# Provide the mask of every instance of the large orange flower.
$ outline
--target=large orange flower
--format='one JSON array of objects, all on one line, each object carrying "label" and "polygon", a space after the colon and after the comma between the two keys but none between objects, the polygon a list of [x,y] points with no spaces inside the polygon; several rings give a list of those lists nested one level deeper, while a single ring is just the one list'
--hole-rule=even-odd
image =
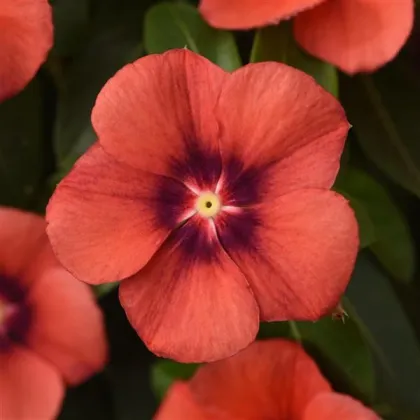
[{"label": "large orange flower", "polygon": [[107,349],[101,312],[97,306],[88,286],[74,279],[56,260],[51,250],[45,231],[45,222],[41,217],[12,209],[0,208],[0,411],[0,418],[13,420],[38,419],[52,419],[58,414],[64,394],[64,384],[77,385],[104,366]]},{"label": "large orange flower", "polygon": [[32,79],[42,63],[44,62],[53,42],[52,12],[48,0],[0,0],[0,101],[12,96],[24,88],[28,82]]},{"label": "large orange flower", "polygon": [[381,420],[374,412],[349,396],[333,392],[329,384],[313,361],[297,343],[279,339],[256,342],[243,351],[228,359],[202,366],[189,382],[176,382],[170,389],[154,420],[255,420],[263,419],[282,420]]},{"label": "large orange flower", "polygon": [[395,57],[406,41],[412,29],[414,17],[414,0],[249,0],[201,0],[200,9],[206,20],[212,25],[219,28],[242,29],[262,26],[295,16],[294,23],[295,38],[305,50],[317,57],[333,64],[350,74],[362,71],[372,71],[383,65]]},{"label": "large orange flower", "polygon": [[208,361],[230,356],[254,341],[260,320],[317,319],[336,305],[349,280],[358,247],[357,223],[347,201],[329,189],[334,181],[349,124],[339,103],[305,74],[279,63],[252,64],[230,74],[188,50],[175,50],[161,55],[150,55],[124,67],[106,85],[98,96],[92,118],[99,140],[76,164],[72,171],[57,187],[47,210],[48,234],[58,258],[77,277],[94,285],[124,279],[120,287],[120,299],[131,323],[150,349],[157,354],[183,361]]}]

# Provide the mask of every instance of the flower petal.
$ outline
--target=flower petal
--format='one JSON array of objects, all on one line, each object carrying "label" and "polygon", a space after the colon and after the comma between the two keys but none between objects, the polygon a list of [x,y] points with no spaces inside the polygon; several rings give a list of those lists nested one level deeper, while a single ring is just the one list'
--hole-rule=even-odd
[{"label": "flower petal", "polygon": [[258,309],[254,298],[244,277],[238,268],[222,249],[216,238],[210,238],[210,233],[198,217],[194,217],[174,234],[146,267],[130,279],[123,281],[120,287],[120,299],[130,322],[151,351],[160,356],[174,359],[183,362],[197,362],[210,361],[230,356],[243,348],[253,341],[258,330],[259,324]]},{"label": "flower petal", "polygon": [[44,271],[43,275],[33,286],[28,297],[32,312],[32,322],[27,341],[31,348],[55,366],[69,384],[76,385],[85,380],[104,367],[107,357],[107,347],[103,317],[89,286],[77,280],[61,267]]},{"label": "flower petal", "polygon": [[336,393],[323,393],[314,398],[307,408],[304,415],[303,420],[373,420],[380,420],[380,417],[373,411],[366,407],[358,401],[349,396]]},{"label": "flower petal", "polygon": [[58,372],[50,365],[35,354],[25,349],[15,346],[11,352],[0,353],[0,393],[1,397],[0,410],[0,419],[24,420],[29,419],[53,419],[58,415],[64,395],[64,389],[63,382]]},{"label": "flower petal", "polygon": [[[42,217],[19,210],[5,207],[0,207],[0,244],[8,244],[2,246],[0,250],[0,274],[20,281],[24,281],[25,273],[30,265],[38,258],[40,252],[48,241],[45,232],[45,222]],[[27,279],[28,281],[33,279]]]},{"label": "flower petal", "polygon": [[314,6],[325,0],[262,0],[201,0],[199,8],[203,16],[211,26],[228,29],[246,29],[276,22],[282,19],[287,19],[293,15],[301,11]]},{"label": "flower petal", "polygon": [[387,63],[395,57],[406,41],[412,29],[414,18],[414,0],[328,0],[316,8],[302,13],[297,16],[294,23],[294,30],[296,39],[308,52],[317,57],[333,64],[349,74],[364,71],[372,71]]},{"label": "flower petal", "polygon": [[223,158],[227,161],[233,157],[242,161],[245,167],[263,167],[278,162],[284,161],[283,166],[295,173],[299,171],[305,174],[302,186],[313,187],[330,187],[334,180],[339,167],[339,161],[349,126],[343,109],[336,99],[317,85],[311,77],[291,67],[278,63],[261,63],[246,66],[235,72],[223,88],[216,112],[221,128],[221,146]]},{"label": "flower petal", "polygon": [[[72,171],[58,186],[47,208],[47,232],[55,252],[62,264],[78,278],[92,284],[116,281],[134,274],[146,264],[174,227],[182,220],[183,204],[188,204],[187,200],[188,190],[182,185],[173,180],[167,195],[160,195],[162,182],[167,182],[165,178],[141,171],[120,163],[104,152],[100,145],[94,145],[76,164]],[[175,199],[169,194],[177,192]]]},{"label": "flower petal", "polygon": [[205,413],[203,409],[196,403],[187,383],[177,382],[172,385],[167,394],[157,413],[154,417],[154,420],[216,420],[214,416],[211,417]]},{"label": "flower petal", "polygon": [[51,8],[47,0],[0,0],[0,63],[0,101],[13,95],[24,88],[27,83],[32,79],[40,66],[45,60],[53,42],[53,29]]},{"label": "flower petal", "polygon": [[347,285],[353,269],[358,248],[358,226],[353,212],[344,198],[334,192],[323,190],[308,189],[295,191],[279,197],[267,195],[265,204],[258,208],[259,223],[253,233],[252,247],[247,250],[237,246],[236,231],[230,230],[228,226],[234,226],[229,221],[219,229],[219,236],[225,249],[242,270],[251,286],[261,311],[261,319],[268,321],[281,320],[315,320],[327,313],[337,304]]},{"label": "flower petal", "polygon": [[137,168],[159,174],[171,175],[171,165],[175,161],[182,161],[186,159],[187,149],[196,147],[198,143],[207,150],[217,150],[218,128],[213,114],[216,100],[220,92],[220,85],[229,76],[224,71],[204,58],[185,49],[170,51],[160,55],[148,55],[126,66],[108,81],[98,96],[97,101],[92,113],[92,121],[100,142],[106,151],[122,162],[127,163]]},{"label": "flower petal", "polygon": [[277,339],[255,342],[233,357],[200,367],[195,376],[191,379],[190,386],[196,401],[204,408],[209,411],[230,414],[227,418],[250,419],[270,418],[277,419],[300,419],[308,403],[319,393],[330,391],[330,386],[314,362],[298,344],[286,340]]}]

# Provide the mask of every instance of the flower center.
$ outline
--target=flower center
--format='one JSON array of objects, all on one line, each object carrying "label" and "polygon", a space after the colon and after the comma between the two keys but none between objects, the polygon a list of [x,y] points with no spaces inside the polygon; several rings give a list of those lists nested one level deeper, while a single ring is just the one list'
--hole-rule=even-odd
[{"label": "flower center", "polygon": [[13,343],[23,341],[29,329],[31,320],[31,308],[27,305],[25,291],[21,288],[17,281],[7,277],[5,277],[0,274],[0,352],[7,351]]},{"label": "flower center", "polygon": [[196,201],[195,207],[197,211],[200,215],[204,217],[209,218],[216,216],[220,212],[221,208],[221,201],[218,195],[212,192],[202,192],[198,197]]}]

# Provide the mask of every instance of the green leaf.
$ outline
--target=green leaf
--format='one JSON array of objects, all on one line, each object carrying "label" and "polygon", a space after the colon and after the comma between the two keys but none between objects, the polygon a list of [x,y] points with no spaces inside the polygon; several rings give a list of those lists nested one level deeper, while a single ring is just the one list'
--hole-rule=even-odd
[{"label": "green leaf", "polygon": [[283,22],[276,26],[268,26],[259,30],[255,38],[251,56],[251,62],[276,61],[281,62],[297,68],[314,77],[316,81],[333,95],[338,96],[338,81],[336,68],[307,54],[299,47],[294,39],[291,22]]},{"label": "green leaf", "polygon": [[[420,414],[420,348],[418,340],[411,324],[387,277],[370,261],[366,253],[362,253],[358,259],[354,273],[347,292],[347,296],[353,308],[346,307],[350,316],[359,324],[375,355],[381,369],[378,371],[379,377],[377,382],[381,392],[386,392],[386,397],[392,405],[401,405]],[[402,415],[397,418],[404,418]]]},{"label": "green leaf", "polygon": [[92,287],[97,297],[100,298],[106,295],[119,286],[119,282],[113,282],[109,283],[106,283]]},{"label": "green leaf", "polygon": [[170,386],[175,380],[186,380],[192,377],[199,365],[195,364],[183,364],[167,360],[160,360],[153,365],[151,372],[151,379],[152,387],[156,396],[160,399],[162,399]]},{"label": "green leaf", "polygon": [[30,207],[42,190],[47,176],[47,159],[49,155],[47,131],[45,124],[45,108],[43,87],[39,78],[36,78],[18,95],[0,104],[0,204],[21,207]]},{"label": "green leaf", "polygon": [[228,71],[233,71],[241,66],[241,62],[235,41],[233,35],[229,32],[213,29],[202,18],[196,8],[190,5],[181,3],[161,3],[152,7],[147,13],[145,18],[144,41],[146,51],[150,53],[162,53],[170,49],[187,47],[189,49],[206,57],[213,62]]},{"label": "green leaf", "polygon": [[340,80],[340,96],[364,153],[395,182],[420,197],[420,126],[419,122],[420,108],[420,80],[417,72],[404,61],[404,56],[401,57],[374,74],[359,76],[351,78],[343,76]]},{"label": "green leaf", "polygon": [[[338,190],[350,198],[350,203],[354,208],[359,222],[362,239],[367,230],[373,228],[373,234],[369,246],[381,263],[396,279],[407,282],[413,279],[415,267],[415,250],[409,227],[403,215],[394,203],[385,188],[372,177],[361,170],[352,167],[348,167],[340,173],[335,185]],[[369,221],[363,220],[360,210],[362,208],[366,211]]]},{"label": "green leaf", "polygon": [[367,402],[371,402],[374,397],[375,384],[374,379],[374,370],[370,350],[353,318],[347,318],[344,323],[340,321],[334,320],[330,317],[326,317],[315,323],[307,322],[288,322],[266,323],[261,324],[259,336],[264,337],[289,337],[301,342],[322,368],[329,378],[337,387],[341,391],[353,394]]}]

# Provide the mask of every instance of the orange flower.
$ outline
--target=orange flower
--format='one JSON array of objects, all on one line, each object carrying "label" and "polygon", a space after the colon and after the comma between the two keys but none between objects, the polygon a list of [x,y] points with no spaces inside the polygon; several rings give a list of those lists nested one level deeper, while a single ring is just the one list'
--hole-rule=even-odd
[{"label": "orange flower", "polygon": [[350,74],[363,71],[373,71],[393,59],[405,43],[412,29],[414,17],[414,0],[408,0],[218,0],[201,0],[200,9],[205,19],[212,25],[219,28],[242,29],[262,26],[295,16],[294,23],[294,35],[299,44],[312,55],[331,63]]},{"label": "orange flower", "polygon": [[253,420],[257,419],[318,420],[380,420],[376,414],[351,397],[334,392],[313,361],[298,344],[285,340],[278,339],[256,342],[243,351],[228,359],[202,366],[189,382],[176,382],[170,389],[154,420]]},{"label": "orange flower", "polygon": [[47,0],[0,0],[0,101],[4,100],[22,90],[34,76],[42,63],[44,62],[53,42],[53,29],[51,8]]},{"label": "orange flower", "polygon": [[329,189],[334,181],[349,124],[339,103],[305,74],[279,63],[249,65],[230,74],[188,50],[176,50],[160,55],[150,55],[124,67],[105,86],[97,99],[92,118],[99,140],[77,163],[69,175],[58,186],[47,209],[48,233],[57,257],[76,277],[93,284],[125,279],[120,286],[120,299],[131,323],[150,349],[159,355],[187,362],[215,360],[232,355],[254,340],[260,320],[315,319],[332,311],[346,287],[353,267],[358,247],[357,223],[347,201]]},{"label": "orange flower", "polygon": [[58,414],[64,394],[64,382],[73,385],[79,384],[104,366],[107,351],[102,316],[88,287],[75,279],[59,265],[52,253],[45,231],[45,222],[41,217],[12,209],[0,208],[0,327],[0,418],[17,420],[34,419],[52,419]]}]

